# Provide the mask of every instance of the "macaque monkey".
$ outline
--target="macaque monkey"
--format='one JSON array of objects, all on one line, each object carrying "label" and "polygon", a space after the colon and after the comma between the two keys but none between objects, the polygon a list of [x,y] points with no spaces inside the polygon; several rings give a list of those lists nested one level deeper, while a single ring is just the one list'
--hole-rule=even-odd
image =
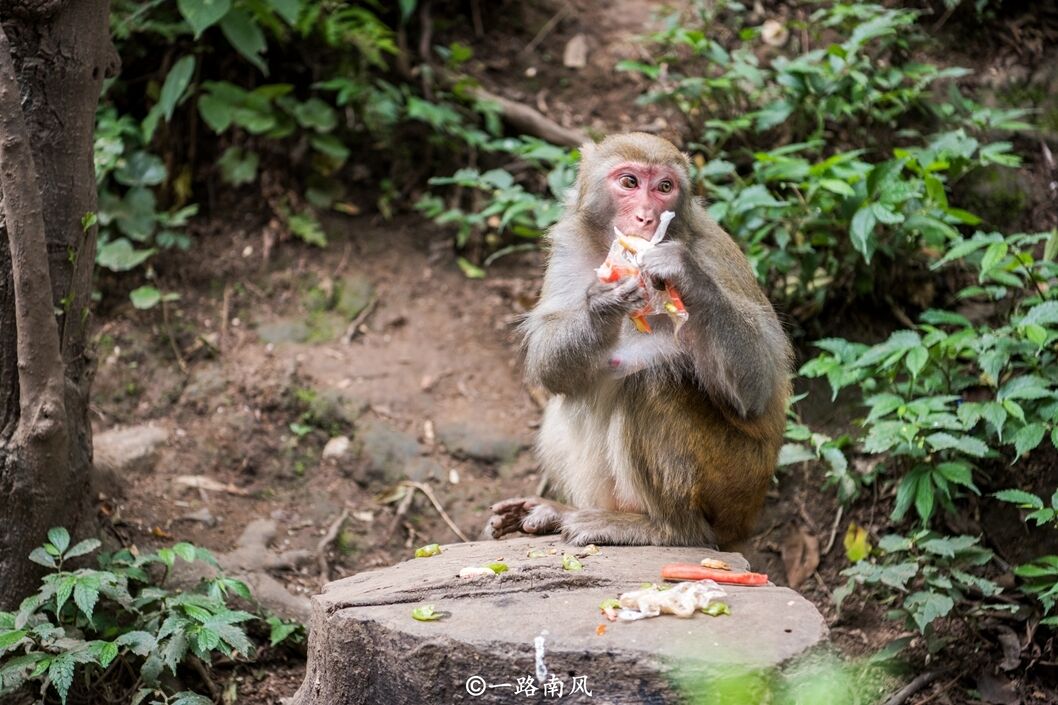
[{"label": "macaque monkey", "polygon": [[[691,192],[688,158],[667,140],[641,132],[614,136],[583,148],[579,176],[563,218],[550,231],[551,250],[540,299],[523,324],[528,379],[551,390],[536,445],[544,471],[568,504],[535,497],[504,500],[494,505],[485,533],[497,538],[516,531],[537,535],[559,533],[572,544],[606,544],[728,546],[749,536],[773,475],[784,430],[792,351],[781,325],[737,244],[710,218]],[[659,287],[670,283],[681,296],[690,317],[677,333],[666,316],[651,316],[652,333],[637,332],[628,315],[644,306],[644,294],[635,277],[601,284],[595,271],[605,257],[617,230],[650,240],[665,211],[676,212],[665,239],[642,255],[641,272]],[[621,372],[630,359],[632,372]]]}]

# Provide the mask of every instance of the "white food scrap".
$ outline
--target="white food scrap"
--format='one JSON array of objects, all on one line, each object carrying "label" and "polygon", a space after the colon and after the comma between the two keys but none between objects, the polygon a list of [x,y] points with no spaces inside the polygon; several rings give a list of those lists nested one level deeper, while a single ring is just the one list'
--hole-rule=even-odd
[{"label": "white food scrap", "polygon": [[662,591],[652,588],[631,591],[622,594],[619,599],[621,609],[616,616],[623,621],[630,621],[657,616],[661,614],[673,614],[682,618],[690,618],[698,609],[707,608],[711,601],[727,596],[726,592],[712,580],[682,582],[670,589]]}]

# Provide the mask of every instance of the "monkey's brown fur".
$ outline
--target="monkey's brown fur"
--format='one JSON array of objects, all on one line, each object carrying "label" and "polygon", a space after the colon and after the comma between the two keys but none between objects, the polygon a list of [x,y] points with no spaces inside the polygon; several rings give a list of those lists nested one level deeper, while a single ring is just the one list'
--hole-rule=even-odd
[{"label": "monkey's brown fur", "polygon": [[[745,538],[751,531],[772,477],[783,435],[791,353],[786,336],[741,250],[691,195],[687,158],[667,141],[649,134],[616,135],[584,150],[578,182],[565,216],[549,233],[552,247],[541,298],[524,325],[528,378],[555,393],[545,412],[537,447],[545,471],[570,505],[530,497],[496,503],[488,529],[495,537],[517,530],[533,533],[561,533],[573,543],[727,545]],[[649,252],[642,269],[651,277],[672,282],[683,298],[690,317],[676,338],[663,316],[650,337],[635,331],[627,315],[643,301],[639,288],[627,283],[600,285],[593,270],[604,260],[611,238],[616,209],[605,179],[617,165],[627,162],[674,167],[679,176],[679,198],[666,241]],[[650,366],[627,376],[616,378],[607,365],[614,350],[646,346]]]}]

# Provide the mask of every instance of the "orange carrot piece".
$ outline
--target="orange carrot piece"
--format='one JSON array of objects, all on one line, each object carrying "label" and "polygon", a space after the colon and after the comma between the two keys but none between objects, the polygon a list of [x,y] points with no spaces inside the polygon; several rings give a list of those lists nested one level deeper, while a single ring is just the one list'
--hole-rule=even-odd
[{"label": "orange carrot piece", "polygon": [[704,567],[693,563],[673,563],[662,566],[661,575],[664,580],[697,580],[710,579],[718,583],[752,586],[764,585],[768,583],[768,575],[749,572],[735,572]]}]

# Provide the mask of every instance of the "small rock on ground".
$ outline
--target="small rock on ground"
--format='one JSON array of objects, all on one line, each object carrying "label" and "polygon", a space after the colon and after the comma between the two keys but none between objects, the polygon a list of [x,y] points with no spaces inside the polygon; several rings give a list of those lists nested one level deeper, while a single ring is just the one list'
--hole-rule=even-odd
[{"label": "small rock on ground", "polygon": [[169,430],[160,427],[147,425],[140,425],[131,427],[112,429],[96,435],[93,440],[94,464],[98,470],[115,474],[120,477],[133,473],[148,473],[157,462],[160,449],[169,441]]}]

